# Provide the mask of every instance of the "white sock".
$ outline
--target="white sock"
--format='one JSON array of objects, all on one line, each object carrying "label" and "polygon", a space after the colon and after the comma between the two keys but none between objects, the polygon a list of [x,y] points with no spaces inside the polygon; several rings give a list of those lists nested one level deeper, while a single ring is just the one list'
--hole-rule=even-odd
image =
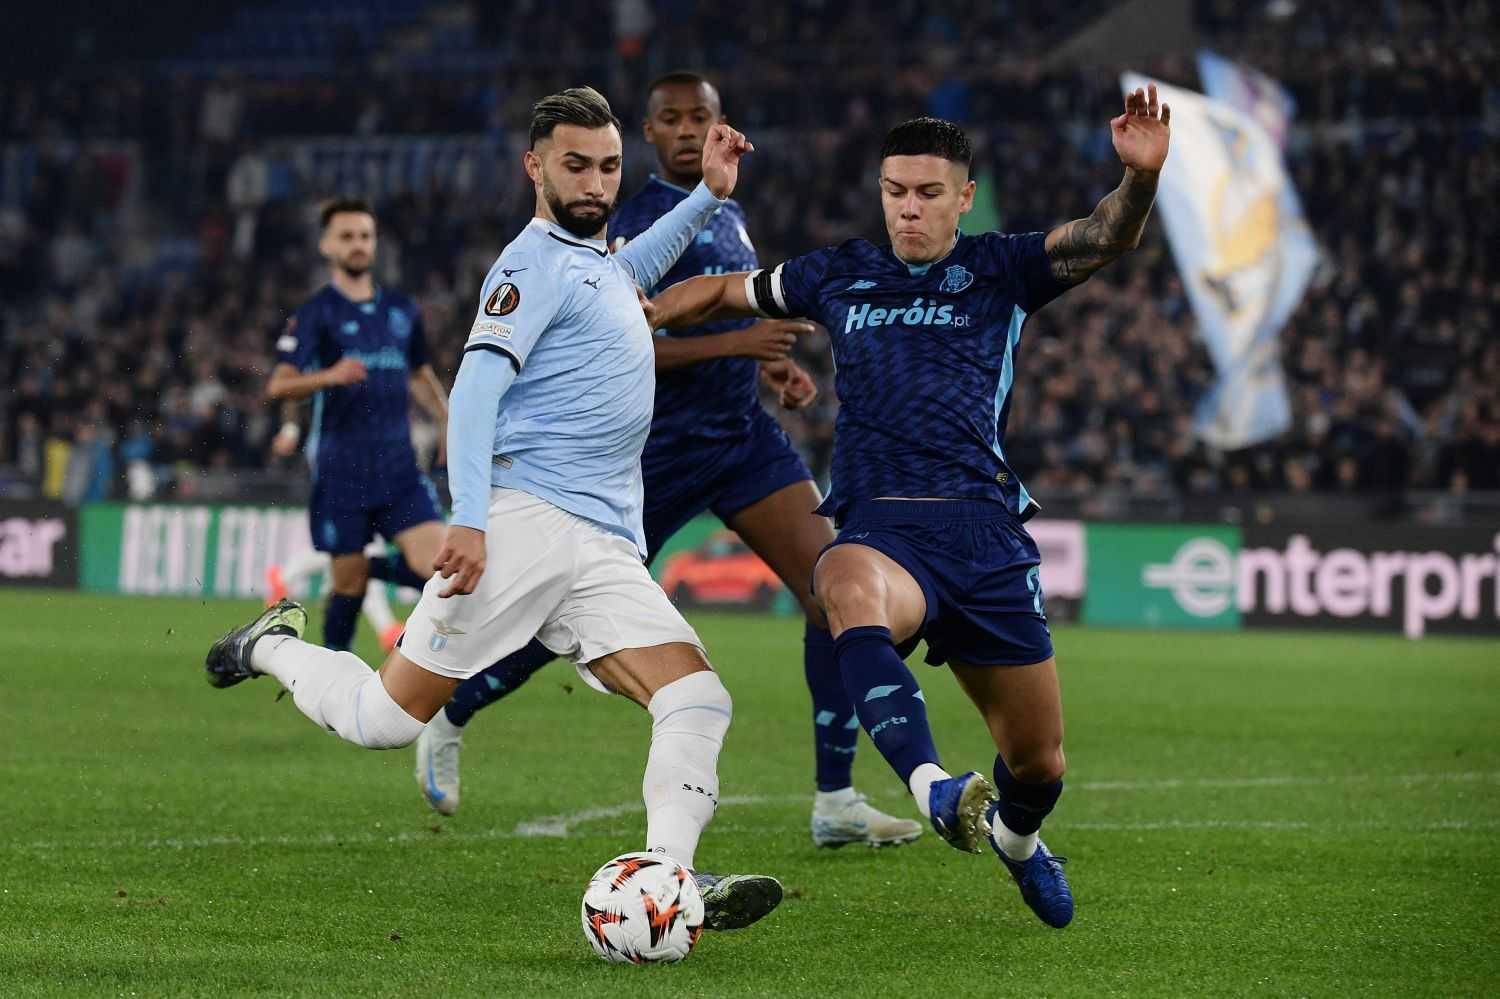
[{"label": "white sock", "polygon": [[363,614],[375,631],[377,636],[381,636],[395,621],[387,596],[386,583],[381,580],[371,580],[367,586],[361,609]]},{"label": "white sock", "polygon": [[856,794],[852,786],[829,792],[815,791],[814,811],[825,810],[838,810],[854,802]]},{"label": "white sock", "polygon": [[325,576],[329,575],[331,567],[331,558],[325,553],[312,549],[308,549],[292,559],[282,567],[283,579],[289,592],[298,592],[301,585],[306,579],[315,573],[322,572]]},{"label": "white sock", "polygon": [[935,781],[947,779],[951,776],[938,765],[931,763],[924,763],[917,766],[909,778],[909,787],[919,811],[924,818],[930,818],[930,806],[929,797],[930,787]]},{"label": "white sock", "polygon": [[374,750],[408,746],[421,732],[425,724],[409,715],[390,697],[379,676],[351,652],[335,652],[291,637],[271,635],[257,642],[252,651],[252,667],[277,678],[293,695],[294,703],[309,719],[352,743]]},{"label": "white sock", "polygon": [[1024,835],[1016,833],[1009,829],[996,814],[992,823],[992,837],[999,848],[1009,859],[1020,862],[1027,860],[1034,854],[1039,840],[1039,835],[1035,833]]},{"label": "white sock", "polygon": [[694,865],[696,848],[702,832],[717,808],[719,789],[716,764],[732,715],[732,700],[715,672],[705,670],[683,677],[658,689],[647,706],[653,720],[651,744],[643,782],[643,794],[647,815],[647,850],[663,853],[690,870]]}]

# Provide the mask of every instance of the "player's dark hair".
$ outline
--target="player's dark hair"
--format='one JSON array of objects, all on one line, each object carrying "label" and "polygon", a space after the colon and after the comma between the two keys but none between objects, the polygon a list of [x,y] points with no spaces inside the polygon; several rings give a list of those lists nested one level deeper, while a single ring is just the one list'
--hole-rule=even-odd
[{"label": "player's dark hair", "polygon": [[335,215],[343,213],[363,213],[375,217],[374,210],[368,201],[362,198],[350,197],[341,197],[325,202],[320,211],[320,230],[326,230]]},{"label": "player's dark hair", "polygon": [[968,166],[972,161],[972,148],[964,131],[954,123],[934,117],[925,116],[909,120],[894,127],[887,134],[880,153],[881,161],[890,156],[911,155],[931,155]]},{"label": "player's dark hair", "polygon": [[565,124],[589,128],[601,128],[611,125],[621,131],[621,124],[603,95],[591,87],[575,87],[543,98],[533,105],[530,129],[530,145],[533,149],[538,141],[550,137],[557,126]]},{"label": "player's dark hair", "polygon": [[677,70],[663,74],[651,81],[646,88],[647,97],[663,86],[676,85],[700,86],[706,84],[713,86],[705,77],[698,73],[687,70]]}]

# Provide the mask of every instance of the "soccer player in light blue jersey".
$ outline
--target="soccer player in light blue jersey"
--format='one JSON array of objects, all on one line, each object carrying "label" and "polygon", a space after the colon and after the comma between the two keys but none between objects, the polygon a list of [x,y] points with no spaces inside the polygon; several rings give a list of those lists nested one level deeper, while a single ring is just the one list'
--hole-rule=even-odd
[{"label": "soccer player in light blue jersey", "polygon": [[[670,328],[744,316],[812,317],[828,328],[837,367],[838,412],[829,496],[820,508],[840,530],[814,568],[813,589],[827,613],[843,678],[865,730],[941,837],[961,850],[979,852],[986,841],[1018,885],[1025,903],[1048,925],[1061,928],[1073,919],[1073,897],[1060,863],[1037,836],[1063,790],[1063,720],[1057,669],[1044,611],[1037,547],[1023,525],[1038,507],[1007,460],[1003,444],[1026,317],[1139,243],[1168,150],[1170,113],[1152,88],[1132,93],[1109,128],[1125,177],[1087,216],[1042,233],[963,235],[956,225],[974,198],[969,139],[955,124],[927,117],[892,128],[881,151],[880,192],[890,243],[853,240],[788,260],[774,269],[692,278],[664,291],[652,304],[655,325]],[[976,770],[953,777],[941,766],[921,689],[903,660],[923,638],[929,665],[946,665],[978,708],[997,749],[992,783]]]},{"label": "soccer player in light blue jersey", "polygon": [[[643,788],[647,817],[646,848],[693,869],[699,837],[718,805],[717,759],[731,719],[731,698],[708,663],[702,643],[643,566],[641,453],[650,425],[655,384],[652,336],[638,302],[637,287],[654,287],[734,188],[740,157],[753,148],[739,132],[717,125],[703,144],[703,180],[688,198],[616,254],[608,253],[603,236],[619,191],[622,161],[620,125],[600,93],[577,87],[544,99],[534,106],[525,168],[536,190],[536,217],[500,255],[487,278],[452,394],[448,441],[452,516],[428,582],[399,645],[374,674],[357,657],[300,641],[306,615],[297,604],[285,600],[212,646],[204,668],[218,688],[270,673],[292,692],[296,706],[315,722],[363,748],[393,748],[410,744],[463,680],[537,637],[553,652],[570,657],[589,686],[626,696],[649,711],[653,723]],[[734,929],[756,921],[778,904],[783,890],[775,878],[753,875],[719,877],[698,873],[709,929]]]},{"label": "soccer player in light blue jersey", "polygon": [[[809,592],[813,563],[835,536],[827,520],[814,512],[822,500],[812,475],[780,426],[761,406],[758,380],[779,389],[785,407],[798,408],[817,394],[815,384],[787,355],[796,332],[812,331],[810,323],[763,319],[712,323],[655,337],[657,384],[652,425],[642,459],[645,500],[643,515],[648,564],[677,531],[699,514],[712,511],[778,574],[804,611],[803,673],[810,695],[815,785],[810,827],[814,845],[831,849],[855,842],[877,847],[907,843],[922,834],[920,823],[875,809],[853,786],[852,768],[859,732],[855,709],[844,687],[824,616]],[[612,246],[625,245],[683,202],[701,179],[702,144],[711,128],[724,120],[718,89],[697,74],[676,71],[649,85],[644,135],[657,152],[657,172],[614,213],[608,228]],[[554,656],[546,646],[535,642],[461,684],[448,706],[434,718],[417,742],[415,776],[425,798],[441,814],[454,814],[460,802],[459,760],[464,728],[476,711],[512,693]],[[656,287],[663,288],[697,275],[751,270],[758,265],[743,209],[731,198],[715,215]]]}]

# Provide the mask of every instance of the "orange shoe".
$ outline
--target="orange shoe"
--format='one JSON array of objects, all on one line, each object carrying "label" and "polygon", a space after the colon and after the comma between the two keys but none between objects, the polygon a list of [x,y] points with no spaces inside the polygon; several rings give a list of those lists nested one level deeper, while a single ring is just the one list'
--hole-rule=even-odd
[{"label": "orange shoe", "polygon": [[404,622],[397,621],[388,626],[379,636],[380,643],[384,651],[389,652],[393,649],[404,631]]},{"label": "orange shoe", "polygon": [[288,596],[288,590],[280,566],[272,565],[266,571],[266,593],[265,603],[268,608]]}]

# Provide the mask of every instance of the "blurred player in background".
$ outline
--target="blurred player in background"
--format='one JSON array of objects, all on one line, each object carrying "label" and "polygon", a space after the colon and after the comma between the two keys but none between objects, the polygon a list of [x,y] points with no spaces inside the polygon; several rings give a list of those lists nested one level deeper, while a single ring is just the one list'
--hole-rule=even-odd
[{"label": "blurred player in background", "polygon": [[[342,198],[322,208],[319,250],[331,266],[331,280],[290,319],[276,344],[277,360],[265,393],[270,400],[294,400],[313,396],[313,415],[307,445],[314,476],[308,515],[314,548],[331,556],[331,588],[324,621],[324,645],[340,650],[349,648],[371,577],[421,589],[427,579],[442,536],[441,510],[434,488],[419,467],[411,443],[409,405],[414,398],[443,429],[447,418],[447,398],[430,364],[420,312],[412,301],[392,289],[377,287],[370,272],[376,250],[376,220],[367,202]],[[365,548],[377,533],[395,543],[403,557],[366,557]]]},{"label": "blurred player in background", "polygon": [[[834,539],[828,520],[813,513],[822,500],[810,472],[774,419],[760,406],[757,376],[778,392],[782,405],[793,410],[809,404],[817,393],[811,378],[787,357],[796,335],[813,330],[809,323],[768,318],[710,323],[655,338],[656,395],[652,425],[642,459],[645,488],[644,521],[648,563],[672,535],[693,518],[710,510],[770,565],[797,598],[806,616],[804,670],[812,701],[816,786],[811,828],[817,846],[836,847],[855,842],[878,846],[905,843],[921,835],[919,823],[886,815],[869,805],[852,787],[851,769],[858,733],[857,717],[841,678],[826,620],[808,590],[818,553]],[[618,250],[683,201],[701,180],[702,147],[710,129],[724,119],[716,87],[697,74],[677,71],[650,85],[644,136],[657,150],[657,171],[640,191],[621,204],[609,226],[610,243]],[[416,778],[426,799],[439,812],[452,815],[459,805],[459,758],[463,727],[476,711],[514,691],[555,655],[535,640],[523,650],[465,682],[417,741]],[[731,199],[721,207],[657,287],[664,288],[697,275],[750,270],[758,265],[740,206]]]},{"label": "blurred player in background", "polygon": [[[1022,524],[1037,508],[1005,459],[1003,444],[1022,326],[1029,314],[1139,243],[1168,151],[1170,113],[1152,88],[1128,95],[1124,112],[1109,124],[1126,175],[1089,216],[1041,234],[961,236],[956,223],[972,205],[971,147],[960,127],[935,118],[914,119],[890,131],[882,148],[879,184],[890,244],[853,240],[790,260],[774,269],[692,279],[667,290],[653,303],[655,325],[673,328],[731,316],[810,317],[829,328],[837,367],[838,412],[830,496],[819,509],[840,527],[837,539],[818,560],[813,587],[830,620],[842,675],[866,730],[940,836],[959,849],[978,852],[987,839],[1037,916],[1050,926],[1063,927],[1073,919],[1072,893],[1060,863],[1038,839],[1038,829],[1061,795],[1064,763],[1060,689],[1039,579],[1040,553]],[[924,637],[930,665],[947,663],[984,718],[996,746],[993,785],[977,771],[954,777],[941,768],[921,690],[903,660]]]},{"label": "blurred player in background", "polygon": [[[703,142],[703,180],[685,200],[617,254],[609,253],[603,236],[618,197],[623,156],[619,124],[604,97],[588,87],[543,98],[534,108],[525,167],[535,189],[535,217],[498,257],[487,276],[454,387],[448,451],[453,511],[428,582],[400,643],[376,674],[354,655],[322,649],[299,640],[307,614],[285,600],[213,645],[204,667],[217,688],[269,673],[291,691],[297,708],[317,724],[364,748],[393,748],[410,744],[463,681],[539,636],[555,654],[568,655],[590,687],[627,697],[650,713],[652,725],[642,790],[647,815],[646,846],[693,870],[698,842],[718,803],[717,760],[732,717],[732,699],[707,661],[701,641],[645,569],[640,455],[650,428],[654,384],[652,338],[639,304],[637,287],[656,285],[734,188],[740,157],[753,148],[738,131],[717,124]],[[783,890],[775,878],[755,875],[715,876],[695,870],[709,929],[735,929],[757,921],[779,904]],[[588,742],[587,765],[599,765],[598,743]]]}]

